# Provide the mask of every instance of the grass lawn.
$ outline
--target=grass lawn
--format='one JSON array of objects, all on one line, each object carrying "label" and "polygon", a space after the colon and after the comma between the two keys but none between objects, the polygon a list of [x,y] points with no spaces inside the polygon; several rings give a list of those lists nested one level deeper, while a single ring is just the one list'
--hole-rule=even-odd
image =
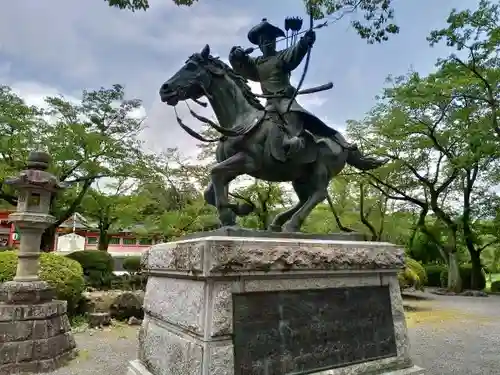
[{"label": "grass lawn", "polygon": [[486,286],[485,290],[488,291],[490,291],[491,285],[491,283],[492,282],[500,280],[500,273],[496,273],[498,274],[492,274],[491,277],[491,282],[490,282],[489,274],[488,276],[487,274],[486,281]]}]

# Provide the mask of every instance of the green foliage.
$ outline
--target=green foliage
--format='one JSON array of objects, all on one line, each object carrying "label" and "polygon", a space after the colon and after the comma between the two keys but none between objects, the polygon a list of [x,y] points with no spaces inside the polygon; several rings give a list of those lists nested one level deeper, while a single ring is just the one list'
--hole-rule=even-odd
[{"label": "green foliage", "polygon": [[303,0],[306,6],[312,5],[313,14],[315,19],[321,19],[328,15],[330,20],[336,21],[346,16],[363,16],[356,18],[351,18],[351,25],[361,37],[371,44],[388,40],[389,35],[398,33],[400,27],[391,22],[394,18],[393,0]]},{"label": "green foliage", "polygon": [[[428,236],[422,233],[417,233],[411,245],[411,247],[408,251],[409,255],[414,259],[423,263],[423,264],[427,264],[439,261],[444,261],[440,253],[439,246]],[[439,236],[441,229],[433,232],[435,237],[441,240]],[[431,227],[427,229],[432,230]]]},{"label": "green foliage", "polygon": [[412,258],[406,257],[405,261],[406,263],[406,267],[411,269],[417,274],[419,281],[421,285],[425,285],[427,283],[428,279],[427,275],[426,270],[422,264]]},{"label": "green foliage", "polygon": [[493,281],[491,284],[491,292],[496,293],[500,293],[500,280],[496,280],[498,281]]},{"label": "green foliage", "polygon": [[[82,292],[84,291],[85,285],[82,268],[78,262],[56,254],[50,253],[42,253],[40,257],[40,270],[39,275],[41,279],[51,285],[55,290],[57,298],[68,302],[68,311],[74,314],[82,297]],[[14,278],[16,271],[18,258],[17,252],[11,251],[0,252],[0,282],[10,281]]]},{"label": "green foliage", "polygon": [[135,274],[141,271],[141,257],[139,256],[127,256],[123,261],[123,268],[130,274]]},{"label": "green foliage", "polygon": [[81,265],[87,285],[96,288],[100,288],[109,286],[114,268],[114,264],[112,256],[108,253],[104,251],[94,250],[85,250],[81,251],[77,251],[67,255],[67,257],[76,261]]},{"label": "green foliage", "polygon": [[410,287],[413,287],[417,289],[422,289],[424,285],[427,281],[427,275],[425,270],[423,266],[418,262],[413,259],[406,257],[405,261],[406,263],[404,270],[398,273],[398,280],[402,289]]},{"label": "green foliage", "polygon": [[90,188],[82,201],[82,208],[81,212],[84,216],[97,225],[99,233],[98,249],[105,252],[108,248],[111,231],[132,225],[140,218],[138,211],[138,207],[139,203],[136,195],[129,194],[133,185],[124,178],[120,178],[114,182],[103,186],[102,190],[98,187]]},{"label": "green foliage", "polygon": [[104,0],[108,2],[109,6],[114,7],[116,7],[120,9],[125,9],[129,10],[133,12],[137,10],[147,10],[149,7],[149,1],[147,0]]},{"label": "green foliage", "polygon": [[[464,265],[460,265],[459,269],[463,285],[463,289],[472,289],[483,290],[486,285],[486,279],[484,273],[480,273],[480,279],[478,285],[473,289],[471,284],[472,276],[472,267],[469,263]],[[445,288],[448,284],[448,271],[446,268],[441,274],[440,279],[441,277],[441,287]]]},{"label": "green foliage", "polygon": [[292,203],[289,196],[278,183],[260,181],[256,179],[252,184],[238,189],[230,194],[234,197],[241,203],[249,205],[249,207],[253,207],[253,211],[247,216],[240,219],[241,225],[249,228],[253,228],[261,230],[266,230],[278,209],[282,209]]},{"label": "green foliage", "polygon": [[3,282],[13,280],[16,273],[17,261],[18,257],[16,251],[2,251],[0,254],[0,282]]},{"label": "green foliage", "polygon": [[107,284],[108,286],[103,289],[122,290],[133,290],[131,291],[140,290],[145,290],[148,277],[144,274],[138,273],[133,274],[111,275],[110,280]]},{"label": "green foliage", "polygon": [[441,275],[443,271],[447,271],[447,267],[445,265],[439,264],[428,264],[424,266],[427,276],[427,283],[425,283],[426,286],[433,287],[441,287]]},{"label": "green foliage", "polygon": [[422,285],[416,271],[408,267],[407,266],[404,270],[399,272],[398,274],[398,278],[399,284],[401,289],[409,288],[412,287],[416,289],[421,289]]}]

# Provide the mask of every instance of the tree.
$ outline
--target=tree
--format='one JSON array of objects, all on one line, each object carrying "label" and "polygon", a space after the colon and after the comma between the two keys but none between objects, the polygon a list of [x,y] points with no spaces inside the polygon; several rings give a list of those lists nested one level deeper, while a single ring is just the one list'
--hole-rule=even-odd
[{"label": "tree", "polygon": [[[361,16],[351,21],[351,24],[358,34],[369,43],[386,41],[389,34],[395,34],[399,32],[399,27],[391,22],[394,17],[394,11],[392,7],[393,0],[302,0],[308,10],[311,5],[313,13],[315,19],[322,19],[328,16],[332,22],[340,19],[347,15],[358,15]],[[110,6],[132,11],[141,10],[147,10],[149,7],[149,0],[106,0]],[[173,0],[176,5],[183,6],[190,6],[199,0]]]},{"label": "tree", "polygon": [[132,183],[125,178],[121,178],[113,182],[100,187],[98,182],[94,187],[88,189],[87,193],[83,199],[81,205],[82,208],[81,213],[92,222],[96,224],[99,230],[98,250],[107,251],[109,243],[110,234],[114,231],[129,225],[134,224],[138,217],[135,202],[135,196],[129,194],[132,188]]},{"label": "tree", "polygon": [[[384,185],[403,198],[421,207],[421,229],[425,221],[425,216],[430,209],[445,226],[447,231],[447,246],[444,250],[447,254],[450,271],[455,268],[459,237],[463,236],[473,265],[472,288],[479,284],[481,268],[480,253],[483,247],[477,240],[478,234],[474,226],[481,218],[481,207],[492,199],[489,190],[492,180],[491,171],[498,170],[498,141],[490,136],[493,108],[463,93],[475,92],[477,82],[469,74],[465,75],[456,70],[457,62],[444,64],[440,61],[438,71],[426,77],[413,73],[392,80],[394,86],[386,90],[383,100],[375,109],[364,125],[350,126],[360,134],[376,135],[366,140],[377,146],[374,151],[391,159],[396,167],[407,171],[405,180],[413,183],[404,190],[389,184]],[[380,186],[385,184],[372,173],[368,173]],[[413,190],[419,197],[407,193],[408,189]],[[487,73],[488,68],[483,68],[489,78],[496,75]]]},{"label": "tree", "polygon": [[250,215],[242,219],[243,226],[263,230],[267,230],[278,209],[283,208],[291,204],[292,202],[289,196],[278,183],[276,183],[254,179],[254,183],[238,189],[230,194],[234,197],[244,202],[253,207],[253,210]]},{"label": "tree", "polygon": [[447,20],[448,28],[432,31],[428,39],[431,46],[444,41],[448,47],[452,47],[456,50],[445,58],[438,61],[437,66],[442,69],[443,74],[454,75],[461,78],[453,82],[453,86],[449,93],[453,98],[465,100],[483,108],[491,130],[500,136],[499,104],[500,100],[500,58],[498,54],[500,43],[500,5],[487,0],[480,0],[477,11],[468,10],[458,11],[454,9],[450,14]]},{"label": "tree", "polygon": [[13,205],[17,205],[17,197],[14,191],[8,186],[3,184],[6,178],[16,175],[24,167],[31,146],[37,146],[36,138],[37,130],[43,123],[41,116],[41,110],[33,106],[29,106],[7,86],[0,86],[0,199],[7,204]]},{"label": "tree", "polygon": [[[425,99],[417,100],[408,95],[411,82],[420,79],[418,75],[412,74],[408,77],[402,77],[396,80],[394,87],[386,91],[384,99],[377,105],[364,122],[350,122],[348,131],[358,139],[363,139],[363,144],[369,148],[371,152],[390,159],[391,163],[380,169],[375,173],[365,173],[371,177],[375,187],[390,199],[409,202],[420,208],[418,228],[440,245],[443,256],[450,268],[449,287],[456,290],[462,289],[458,271],[457,246],[458,224],[453,220],[444,203],[443,197],[449,197],[451,186],[458,176],[457,170],[449,167],[447,155],[454,145],[450,132],[442,122],[441,110],[442,106],[430,92]],[[425,219],[431,209],[442,222],[446,224],[447,231],[446,244],[443,244],[427,230]],[[432,138],[450,140],[450,143],[436,147],[432,142]]]},{"label": "tree", "polygon": [[190,233],[211,230],[217,228],[219,224],[217,216],[214,208],[205,204],[200,194],[199,198],[187,204],[179,210],[165,212],[160,216],[155,219],[156,221],[154,224],[155,228],[162,232],[166,240],[180,237]]},{"label": "tree", "polygon": [[[474,225],[474,221],[479,221],[481,204],[477,204],[473,206],[472,202],[487,204],[492,201],[489,186],[498,182],[498,136],[500,136],[500,58],[498,54],[500,43],[500,4],[481,0],[477,10],[452,11],[447,20],[448,27],[432,32],[428,39],[432,45],[444,41],[448,46],[456,48],[456,52],[438,62],[440,77],[454,77],[447,80],[448,86],[443,87],[444,93],[452,99],[452,104],[456,112],[456,119],[469,139],[466,145],[467,151],[458,162],[461,169],[460,181],[463,198],[462,221],[464,239],[471,257],[472,269],[472,287],[479,285],[481,269],[480,254],[484,247],[478,240],[478,232]],[[484,178],[485,171],[490,175]]]},{"label": "tree", "polygon": [[0,116],[5,130],[2,134],[0,168],[0,198],[12,204],[17,201],[16,195],[1,183],[7,175],[17,173],[24,164],[28,153],[34,149],[46,150],[51,154],[53,161],[50,169],[61,181],[71,185],[80,184],[76,195],[74,187],[53,198],[51,212],[58,220],[45,231],[42,240],[42,249],[52,248],[56,228],[74,213],[92,184],[104,177],[132,176],[143,170],[142,154],[137,136],[142,128],[142,120],[133,114],[142,105],[138,99],[126,100],[123,87],[117,84],[108,89],[104,88],[94,91],[83,91],[81,102],[75,103],[62,97],[46,97],[47,108],[41,109],[27,106],[22,99],[4,87],[0,92]]}]

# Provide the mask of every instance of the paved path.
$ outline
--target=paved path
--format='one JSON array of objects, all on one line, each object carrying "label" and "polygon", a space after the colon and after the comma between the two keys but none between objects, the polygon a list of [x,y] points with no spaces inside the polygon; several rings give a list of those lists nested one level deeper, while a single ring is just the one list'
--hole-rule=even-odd
[{"label": "paved path", "polygon": [[[438,296],[430,295],[434,300],[405,302],[423,311],[408,313],[408,322],[413,356],[415,363],[427,369],[426,375],[500,375],[500,296],[491,296],[487,298]],[[76,340],[81,352],[80,356],[67,367],[58,370],[48,375],[125,375],[128,360],[136,358],[137,327],[120,326],[109,330],[94,332],[91,336],[89,332],[76,334]]]},{"label": "paved path", "polygon": [[500,375],[500,296],[480,297],[464,297],[436,296],[432,295],[433,301],[408,302],[408,304],[423,308],[432,308],[432,310],[407,314],[413,358],[416,364],[428,369],[428,375]]}]

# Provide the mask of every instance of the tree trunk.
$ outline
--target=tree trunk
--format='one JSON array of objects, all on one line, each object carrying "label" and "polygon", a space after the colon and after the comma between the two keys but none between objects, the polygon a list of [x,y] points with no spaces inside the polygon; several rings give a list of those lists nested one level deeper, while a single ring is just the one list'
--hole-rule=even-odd
[{"label": "tree trunk", "polygon": [[476,251],[472,251],[474,252],[470,252],[471,262],[471,278],[470,283],[472,291],[473,290],[481,290],[484,286],[480,284],[483,277],[482,274],[482,269],[480,257],[480,252]]},{"label": "tree trunk", "polygon": [[449,252],[448,265],[448,290],[453,292],[458,293],[462,292],[462,282],[460,273],[458,259],[457,254],[454,250],[454,252]]},{"label": "tree trunk", "polygon": [[103,251],[108,251],[109,242],[109,238],[108,231],[106,230],[100,230],[99,235],[98,246],[98,250]]}]

